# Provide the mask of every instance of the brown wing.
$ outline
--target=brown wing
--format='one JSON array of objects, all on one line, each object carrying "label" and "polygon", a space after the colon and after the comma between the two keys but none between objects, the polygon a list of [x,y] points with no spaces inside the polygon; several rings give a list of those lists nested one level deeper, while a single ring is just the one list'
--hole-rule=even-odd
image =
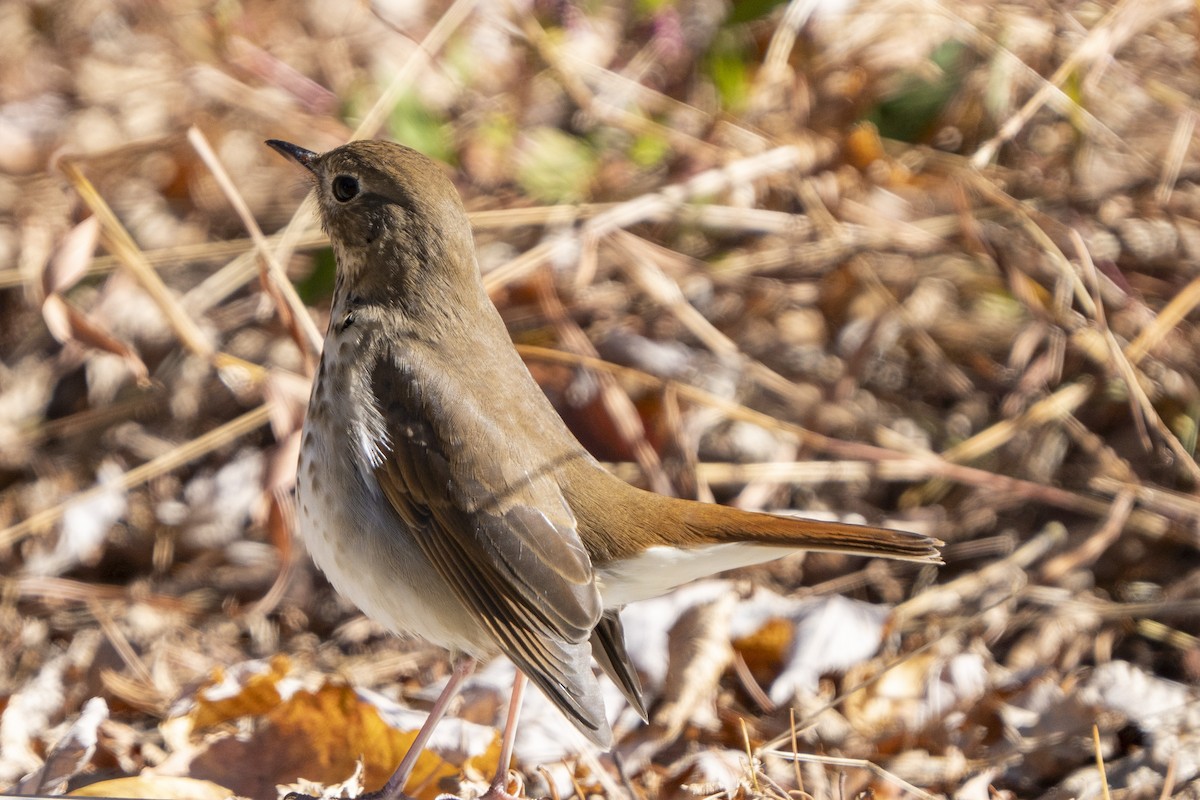
[{"label": "brown wing", "polygon": [[431,563],[494,638],[496,644],[592,740],[607,747],[611,734],[590,660],[592,631],[601,618],[602,608],[590,561],[576,529],[575,519],[560,490],[553,472],[557,460],[571,454],[540,454],[534,443],[489,417],[476,387],[452,386],[448,375],[434,373],[409,359],[403,364],[383,353],[370,379],[387,437],[383,457],[374,474],[385,496]]}]

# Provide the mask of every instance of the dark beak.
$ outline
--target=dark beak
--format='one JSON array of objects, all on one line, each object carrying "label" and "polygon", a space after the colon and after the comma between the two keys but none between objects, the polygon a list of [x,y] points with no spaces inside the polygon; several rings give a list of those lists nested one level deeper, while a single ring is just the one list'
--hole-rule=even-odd
[{"label": "dark beak", "polygon": [[278,152],[293,159],[310,171],[315,173],[315,162],[319,159],[319,154],[282,140],[271,139],[264,142]]}]

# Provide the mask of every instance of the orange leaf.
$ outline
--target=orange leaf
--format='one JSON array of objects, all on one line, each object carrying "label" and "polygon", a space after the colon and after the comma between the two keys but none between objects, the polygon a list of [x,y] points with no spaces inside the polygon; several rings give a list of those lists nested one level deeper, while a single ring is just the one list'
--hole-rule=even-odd
[{"label": "orange leaf", "polygon": [[[295,765],[288,782],[300,777],[320,783],[334,783],[344,780],[353,770],[356,762],[361,759],[365,765],[364,786],[369,792],[382,787],[415,739],[416,731],[400,732],[387,725],[372,705],[361,700],[351,687],[327,685],[316,692],[299,692],[267,715],[270,732],[264,732],[262,737],[271,739],[269,747],[281,760],[281,764]],[[406,788],[407,793],[417,798],[433,798],[444,791],[442,780],[458,776],[458,769],[427,750],[421,754]]]},{"label": "orange leaf", "polygon": [[285,656],[280,655],[271,659],[264,671],[250,674],[239,687],[236,678],[229,678],[220,670],[215,672],[211,683],[196,693],[197,706],[192,712],[193,730],[201,730],[240,717],[261,715],[280,705],[282,698],[277,688],[277,683],[291,671],[291,663]]}]

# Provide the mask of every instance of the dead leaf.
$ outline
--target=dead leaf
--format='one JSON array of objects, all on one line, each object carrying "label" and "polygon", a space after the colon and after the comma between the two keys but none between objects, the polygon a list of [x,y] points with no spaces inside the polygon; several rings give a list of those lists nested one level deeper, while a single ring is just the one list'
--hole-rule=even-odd
[{"label": "dead leaf", "polygon": [[43,270],[42,277],[42,290],[44,296],[60,293],[72,287],[85,273],[92,260],[98,240],[100,227],[98,218],[91,214],[65,234]]},{"label": "dead leaf", "polygon": [[[373,705],[361,699],[350,686],[326,685],[316,691],[299,691],[264,715],[263,724],[247,742],[240,737],[226,737],[214,743],[192,763],[191,773],[232,787],[240,793],[256,797],[269,796],[274,786],[303,779],[325,785],[345,781],[361,759],[365,767],[363,786],[369,791],[377,790],[386,782],[415,739],[417,730],[401,732],[387,725]],[[442,782],[457,776],[459,769],[426,749],[418,759],[405,791],[419,800],[431,800],[446,789]]]},{"label": "dead leaf", "polygon": [[42,305],[42,314],[47,327],[56,340],[64,344],[70,341],[76,341],[88,347],[119,356],[123,359],[139,384],[146,385],[149,379],[147,367],[134,350],[76,308],[60,295],[55,293],[46,296]]},{"label": "dead leaf", "polygon": [[98,782],[70,792],[67,796],[82,797],[123,798],[148,798],[160,800],[227,800],[236,796],[233,792],[213,782],[183,777],[147,774],[134,777],[128,777]]},{"label": "dead leaf", "polygon": [[291,672],[291,662],[286,656],[277,655],[268,662],[248,662],[238,665],[227,672],[219,669],[214,676],[213,683],[196,693],[196,706],[191,715],[194,730],[203,730],[223,722],[245,716],[259,716],[279,706],[282,700],[278,687],[279,682]]},{"label": "dead leaf", "polygon": [[102,698],[93,698],[86,703],[82,712],[67,732],[55,745],[40,768],[17,784],[14,794],[60,794],[66,787],[68,781],[84,770],[90,762],[95,751],[99,725],[108,718],[108,706]]}]

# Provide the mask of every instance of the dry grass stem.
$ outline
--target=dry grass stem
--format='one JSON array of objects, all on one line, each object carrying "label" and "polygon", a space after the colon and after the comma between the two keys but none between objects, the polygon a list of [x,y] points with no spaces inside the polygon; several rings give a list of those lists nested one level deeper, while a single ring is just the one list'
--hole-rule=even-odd
[{"label": "dry grass stem", "polygon": [[310,356],[310,365],[321,349],[323,337],[274,254],[245,201],[222,165],[201,131],[194,126],[188,129],[188,139],[211,172],[225,195],[248,231],[263,265],[263,282],[284,317],[297,328],[296,343]]},{"label": "dry grass stem", "polygon": [[796,753],[780,750],[761,751],[762,752],[786,760],[818,764],[826,766],[867,770],[885,781],[894,785],[901,789],[925,800],[936,800],[937,796],[923,790],[913,785],[878,765],[867,760],[835,757],[812,754]]},{"label": "dry grass stem", "polygon": [[93,213],[100,219],[104,241],[157,305],[181,342],[193,354],[206,358],[213,356],[214,349],[209,339],[192,319],[179,306],[177,301],[148,262],[132,238],[100,194],[71,160],[65,158],[60,161],[60,167]]}]

